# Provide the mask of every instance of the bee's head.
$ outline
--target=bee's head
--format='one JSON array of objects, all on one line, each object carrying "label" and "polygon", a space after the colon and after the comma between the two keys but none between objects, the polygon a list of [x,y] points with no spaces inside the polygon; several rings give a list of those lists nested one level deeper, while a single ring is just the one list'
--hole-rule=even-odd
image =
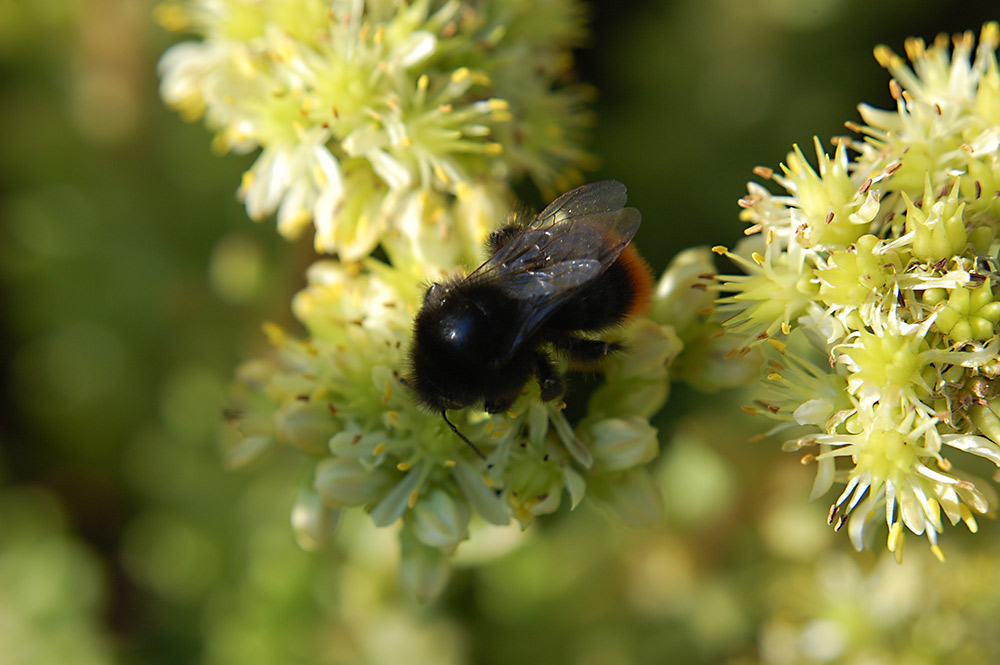
[{"label": "bee's head", "polygon": [[409,353],[410,371],[407,381],[424,404],[435,411],[463,408],[477,402],[477,393],[470,388],[475,385],[480,371],[476,368],[488,355],[488,349],[492,336],[488,318],[481,308],[459,291],[444,284],[432,284],[425,293],[423,306],[415,318],[412,341]]}]

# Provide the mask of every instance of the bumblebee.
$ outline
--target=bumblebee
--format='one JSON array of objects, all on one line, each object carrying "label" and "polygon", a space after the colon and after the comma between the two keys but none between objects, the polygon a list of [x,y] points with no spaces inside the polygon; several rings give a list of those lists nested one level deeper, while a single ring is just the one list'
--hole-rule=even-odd
[{"label": "bumblebee", "polygon": [[626,186],[611,179],[589,184],[563,194],[527,223],[516,220],[492,233],[487,242],[490,258],[471,273],[429,286],[414,322],[407,381],[422,404],[447,418],[446,411],[481,404],[488,413],[508,411],[530,380],[537,380],[542,401],[553,400],[564,392],[564,381],[553,362],[553,354],[563,354],[571,363],[591,365],[620,349],[620,345],[593,338],[647,308],[652,290],[652,274],[630,243],[639,228],[641,216],[637,209],[626,206]]}]

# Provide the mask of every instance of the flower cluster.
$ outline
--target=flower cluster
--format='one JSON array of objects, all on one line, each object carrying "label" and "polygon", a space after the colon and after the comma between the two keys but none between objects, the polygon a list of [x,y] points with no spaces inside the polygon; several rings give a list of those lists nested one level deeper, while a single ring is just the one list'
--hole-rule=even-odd
[{"label": "flower cluster", "polygon": [[345,509],[364,508],[378,527],[399,526],[403,580],[418,597],[434,597],[447,580],[448,556],[468,537],[474,517],[491,524],[530,523],[534,517],[555,511],[567,497],[574,507],[586,493],[632,524],[648,523],[662,515],[661,497],[645,465],[659,454],[658,433],[648,420],[667,400],[669,363],[683,345],[665,318],[636,319],[616,334],[627,343],[606,365],[604,381],[572,423],[563,403],[543,403],[533,382],[508,412],[492,415],[472,409],[451,413],[454,426],[486,456],[481,460],[439,415],[422,411],[404,380],[413,319],[428,284],[482,260],[480,242],[508,215],[509,181],[521,174],[531,176],[544,194],[566,189],[589,159],[578,143],[587,121],[581,86],[562,85],[570,64],[569,49],[584,38],[581,7],[572,0],[502,0],[486,3],[380,0],[287,1],[185,0],[160,6],[161,22],[202,36],[202,40],[174,45],[161,60],[162,96],[188,118],[204,117],[222,151],[261,151],[241,186],[249,215],[256,219],[276,212],[280,232],[295,236],[312,220],[317,250],[337,255],[317,262],[308,270],[308,285],[294,298],[293,312],[308,334],[303,340],[270,323],[264,327],[277,355],[246,362],[238,372],[228,463],[237,467],[277,447],[297,447],[308,461],[307,479],[292,513],[292,524],[303,547],[322,545]]},{"label": "flower cluster", "polygon": [[888,548],[901,557],[905,531],[926,535],[939,558],[938,536],[948,522],[977,530],[976,516],[990,513],[997,503],[991,485],[951,465],[957,451],[1000,465],[1000,301],[997,297],[1000,208],[1000,77],[997,61],[1000,27],[992,22],[983,27],[977,48],[973,33],[938,38],[930,45],[916,38],[906,42],[907,61],[882,45],[875,50],[876,59],[894,76],[889,88],[898,106],[892,112],[859,106],[864,125],[847,124],[864,139],[839,139],[831,157],[816,140],[817,169],[797,146],[777,173],[761,167],[755,173],[785,190],[778,194],[755,182],[741,203],[747,238],[733,251],[717,247],[746,274],[717,277],[718,309],[729,332],[743,340],[744,347],[764,348],[770,354],[758,402],[746,409],[780,421],[775,430],[792,428],[793,436],[784,447],[805,452],[804,461],[817,466],[813,497],[821,496],[836,483],[845,486],[830,509],[829,519],[838,529],[845,524],[858,550],[870,542],[874,524],[883,521],[888,525]]},{"label": "flower cluster", "polygon": [[[292,239],[313,224],[315,249],[351,260],[361,259],[398,230],[397,220],[412,195],[423,191],[455,195],[472,181],[504,182],[527,173],[546,194],[554,194],[580,178],[577,169],[591,159],[578,145],[591,119],[584,107],[587,87],[566,83],[572,61],[568,52],[585,37],[583,11],[573,0],[505,0],[487,3],[423,0],[407,3],[396,0],[260,0],[169,0],[158,7],[158,19],[168,28],[200,38],[173,45],[160,59],[161,95],[188,120],[203,119],[216,132],[214,146],[219,152],[261,152],[243,178],[240,190],[249,217],[258,221],[276,213],[279,232]],[[468,249],[478,246],[482,229],[457,227]]]},{"label": "flower cluster", "polygon": [[311,486],[302,491],[292,518],[300,543],[308,547],[325,541],[342,508],[365,507],[378,527],[402,522],[403,578],[419,597],[433,597],[447,578],[447,555],[468,537],[473,513],[492,524],[508,524],[513,517],[524,527],[536,516],[556,511],[567,493],[574,507],[587,490],[631,524],[647,523],[660,517],[660,497],[644,465],[658,455],[658,437],[647,419],[661,407],[667,396],[667,366],[681,345],[669,326],[641,318],[621,332],[630,347],[610,361],[605,384],[592,395],[589,413],[574,428],[561,411],[565,404],[540,403],[534,383],[508,413],[492,415],[474,409],[452,414],[456,425],[488,458],[483,462],[439,417],[422,411],[400,377],[422,283],[429,277],[416,263],[404,270],[371,258],[355,265],[323,260],[310,268],[308,286],[294,298],[294,312],[310,333],[306,340],[294,339],[273,323],[265,327],[279,357],[248,362],[240,369],[238,400],[245,414],[238,421],[239,436],[228,453],[231,464],[245,464],[275,445],[294,445],[311,459]]}]

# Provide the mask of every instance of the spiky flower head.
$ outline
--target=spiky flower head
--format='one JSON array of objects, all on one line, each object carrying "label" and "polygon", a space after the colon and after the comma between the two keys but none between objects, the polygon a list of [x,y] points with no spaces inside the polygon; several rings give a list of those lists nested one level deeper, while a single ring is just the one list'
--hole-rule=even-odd
[{"label": "spiky flower head", "polygon": [[[214,147],[218,152],[260,153],[244,175],[239,191],[250,217],[258,221],[276,213],[278,230],[291,239],[313,224],[316,250],[354,260],[364,257],[397,228],[396,220],[413,192],[457,195],[463,186],[486,179],[502,184],[528,174],[547,195],[567,189],[590,158],[579,145],[590,119],[585,107],[586,87],[566,83],[572,60],[569,51],[584,39],[583,12],[574,0],[487,2],[370,0],[168,0],[157,9],[161,24],[197,38],[171,47],[160,60],[161,94],[187,120],[203,119],[215,133]],[[482,229],[464,229],[469,250],[480,243]]]},{"label": "spiky flower head", "polygon": [[778,195],[753,182],[741,204],[753,246],[732,251],[716,248],[746,270],[747,276],[718,276],[715,288],[724,293],[718,308],[730,333],[770,354],[760,398],[749,410],[779,421],[775,429],[792,433],[785,449],[801,451],[818,470],[813,496],[821,496],[836,483],[844,487],[830,510],[830,522],[838,528],[846,524],[856,548],[870,543],[875,523],[888,525],[887,547],[901,557],[904,533],[926,534],[936,555],[943,556],[937,541],[947,522],[977,530],[976,516],[993,513],[996,500],[992,486],[952,465],[971,454],[1000,466],[1000,374],[997,288],[1000,181],[1000,78],[996,55],[1000,34],[997,23],[984,25],[977,48],[972,33],[937,38],[930,46],[917,38],[906,41],[907,61],[882,45],[875,50],[876,58],[894,77],[889,86],[898,108],[888,111],[859,106],[864,125],[848,123],[864,140],[839,139],[832,158],[816,140],[817,170],[796,146],[779,173],[761,167],[755,172],[785,191]]},{"label": "spiky flower head", "polygon": [[539,402],[537,386],[531,384],[509,413],[491,415],[472,409],[451,413],[455,424],[487,457],[483,461],[435,414],[425,413],[400,379],[413,316],[421,300],[421,284],[434,275],[391,267],[372,258],[357,264],[318,262],[309,271],[309,285],[295,298],[294,311],[309,333],[307,339],[297,339],[271,323],[265,327],[279,357],[246,363],[239,373],[237,399],[245,415],[234,423],[238,433],[228,453],[231,464],[247,464],[275,446],[296,446],[309,459],[311,486],[301,493],[295,523],[301,544],[323,543],[340,510],[363,507],[377,526],[402,525],[404,579],[418,596],[434,597],[448,577],[441,572],[445,556],[468,538],[472,518],[500,525],[516,519],[524,528],[537,516],[554,512],[567,497],[574,507],[590,487],[596,498],[631,523],[646,523],[661,516],[660,498],[644,467],[659,453],[657,431],[648,422],[667,397],[667,366],[681,346],[670,327],[642,318],[619,333],[628,339],[628,350],[610,360],[605,384],[592,396],[589,414],[574,427],[562,412],[564,404]]}]

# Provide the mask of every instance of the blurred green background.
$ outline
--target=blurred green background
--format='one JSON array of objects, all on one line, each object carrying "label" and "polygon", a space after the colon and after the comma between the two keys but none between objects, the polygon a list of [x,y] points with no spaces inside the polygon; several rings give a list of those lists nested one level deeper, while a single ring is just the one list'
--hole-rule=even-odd
[{"label": "blurred green background", "polygon": [[[657,470],[669,512],[663,527],[632,532],[588,505],[541,520],[520,537],[515,530],[486,530],[460,551],[452,584],[440,602],[421,607],[396,588],[394,536],[371,529],[362,515],[344,520],[335,546],[316,555],[300,551],[293,542],[288,516],[299,472],[294,454],[272,456],[259,469],[223,471],[218,450],[227,386],[237,362],[266,352],[260,321],[291,323],[288,304],[310,259],[309,246],[285,244],[268,224],[249,223],[233,192],[253,156],[213,156],[204,127],[184,124],[157,99],[156,60],[175,38],[152,24],[149,0],[6,0],[0,4],[0,392],[0,663],[242,663],[566,663],[578,665],[649,663],[1000,663],[995,618],[1000,607],[999,526],[988,519],[977,537],[949,529],[942,540],[949,562],[931,562],[924,543],[914,536],[902,567],[878,553],[856,554],[825,526],[826,503],[806,503],[812,474],[773,442],[747,443],[761,425],[736,411],[739,395],[703,395],[678,387],[658,422],[664,451]],[[877,42],[901,52],[904,38],[973,29],[998,15],[981,3],[827,0],[624,2],[593,2],[594,47],[579,53],[579,73],[601,91],[593,149],[603,162],[597,177],[622,179],[645,219],[638,243],[657,272],[687,245],[732,243],[741,233],[736,203],[755,165],[777,166],[792,144],[844,133],[859,101],[889,108],[888,77],[870,55]]]}]

